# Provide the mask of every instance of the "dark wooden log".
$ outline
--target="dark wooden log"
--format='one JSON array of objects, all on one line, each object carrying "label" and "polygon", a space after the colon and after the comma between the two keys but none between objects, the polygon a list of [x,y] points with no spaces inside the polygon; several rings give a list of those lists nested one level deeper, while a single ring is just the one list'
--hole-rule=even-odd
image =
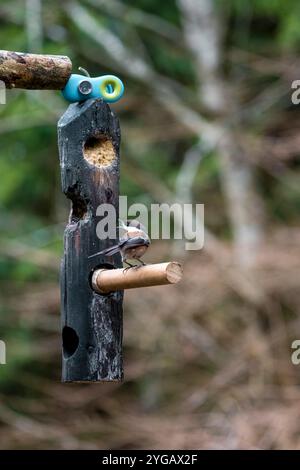
[{"label": "dark wooden log", "polygon": [[72,61],[66,56],[32,54],[0,50],[0,80],[4,82],[7,88],[39,89],[60,90],[64,88],[72,72]]},{"label": "dark wooden log", "polygon": [[[96,268],[107,266],[107,257],[88,259],[89,255],[96,253],[113,244],[115,240],[99,240],[96,233],[96,226],[100,219],[96,215],[97,207],[103,203],[112,203],[118,213],[119,181],[119,158],[120,130],[118,121],[107,104],[100,100],[89,100],[82,104],[71,104],[58,123],[59,149],[63,192],[72,202],[72,208],[64,239],[64,255],[61,268],[61,298],[63,353],[62,382],[99,381],[119,381],[123,377],[122,354],[122,310],[123,292],[119,291],[106,295],[100,295],[93,290],[91,284],[92,273]],[[112,268],[122,266],[120,257],[114,257]]]}]

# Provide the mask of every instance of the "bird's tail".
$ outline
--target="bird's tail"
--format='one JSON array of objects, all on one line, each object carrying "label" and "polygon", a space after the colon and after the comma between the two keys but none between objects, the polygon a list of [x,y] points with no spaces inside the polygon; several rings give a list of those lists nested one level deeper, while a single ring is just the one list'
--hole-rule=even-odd
[{"label": "bird's tail", "polygon": [[89,258],[96,257],[94,256],[102,255],[111,256],[119,252],[120,250],[119,245],[114,245],[114,246],[107,248],[103,250],[88,257]]}]

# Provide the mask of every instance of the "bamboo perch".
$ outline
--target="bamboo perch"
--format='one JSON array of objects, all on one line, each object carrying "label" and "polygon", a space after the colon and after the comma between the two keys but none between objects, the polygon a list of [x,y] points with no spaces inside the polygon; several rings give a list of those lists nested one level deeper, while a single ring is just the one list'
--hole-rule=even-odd
[{"label": "bamboo perch", "polygon": [[33,54],[0,50],[0,78],[5,84],[7,88],[15,88],[49,90],[60,90],[64,88],[72,72],[72,61],[66,56]]},{"label": "bamboo perch", "polygon": [[128,269],[99,269],[94,272],[92,278],[92,285],[94,290],[100,294],[104,294],[119,290],[142,287],[170,284],[175,284],[181,280],[183,273],[181,265],[176,262],[166,262],[168,263],[155,264],[136,267]]}]

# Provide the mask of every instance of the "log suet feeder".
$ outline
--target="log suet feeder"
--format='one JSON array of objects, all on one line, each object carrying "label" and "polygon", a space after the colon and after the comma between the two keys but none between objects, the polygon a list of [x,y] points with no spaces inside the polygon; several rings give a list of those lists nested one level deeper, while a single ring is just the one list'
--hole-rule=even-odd
[{"label": "log suet feeder", "polygon": [[[120,166],[120,128],[118,119],[105,101],[92,95],[92,100],[87,97],[81,101],[71,104],[58,122],[58,142],[61,173],[62,189],[67,198],[71,200],[71,211],[64,235],[64,252],[61,265],[61,274],[62,382],[83,382],[120,381],[123,377],[122,346],[123,320],[123,289],[178,283],[182,276],[182,268],[178,263],[172,262],[123,269],[120,254],[108,258],[101,254],[96,258],[90,258],[91,254],[104,250],[114,241],[98,238],[96,231],[98,219],[96,215],[97,209],[101,204],[108,203],[113,206],[118,217]],[[72,62],[67,56],[51,56],[0,51],[0,78],[8,88],[45,89],[60,90],[64,89],[72,76]]]},{"label": "log suet feeder", "polygon": [[[122,302],[123,294],[120,290],[109,296],[102,296],[95,292],[91,286],[91,276],[96,263],[104,267],[108,258],[89,259],[89,255],[107,247],[110,240],[99,240],[96,231],[96,211],[99,205],[105,203],[112,204],[118,212],[120,157],[119,156],[120,130],[118,121],[107,104],[100,100],[89,100],[82,104],[71,104],[58,123],[58,139],[63,193],[73,202],[68,225],[65,230],[64,243],[64,255],[61,268],[61,306],[62,316],[63,362],[62,377],[64,381],[72,382],[77,381],[121,380],[123,376],[122,353]],[[121,267],[121,260],[116,256],[112,268]]]}]

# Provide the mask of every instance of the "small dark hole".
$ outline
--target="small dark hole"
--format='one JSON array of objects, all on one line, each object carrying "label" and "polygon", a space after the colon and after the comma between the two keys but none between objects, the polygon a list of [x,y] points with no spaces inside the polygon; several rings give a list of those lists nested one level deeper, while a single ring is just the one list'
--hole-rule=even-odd
[{"label": "small dark hole", "polygon": [[111,199],[113,194],[113,190],[112,192],[111,188],[106,188],[105,191],[106,199],[108,203]]},{"label": "small dark hole", "polygon": [[81,192],[79,187],[77,183],[76,184],[68,188],[67,196],[72,202],[72,208],[70,217],[70,221],[74,223],[76,223],[80,221],[80,220],[84,218],[87,212],[87,203],[83,198],[80,193]]},{"label": "small dark hole", "polygon": [[87,206],[86,202],[82,199],[78,199],[75,201],[74,199],[72,205],[71,217],[71,221],[74,223],[76,223],[83,219],[87,212]]},{"label": "small dark hole", "polygon": [[78,347],[79,343],[79,338],[76,332],[73,328],[66,326],[63,329],[62,335],[63,345],[63,351],[64,357],[69,358],[74,354]]}]

